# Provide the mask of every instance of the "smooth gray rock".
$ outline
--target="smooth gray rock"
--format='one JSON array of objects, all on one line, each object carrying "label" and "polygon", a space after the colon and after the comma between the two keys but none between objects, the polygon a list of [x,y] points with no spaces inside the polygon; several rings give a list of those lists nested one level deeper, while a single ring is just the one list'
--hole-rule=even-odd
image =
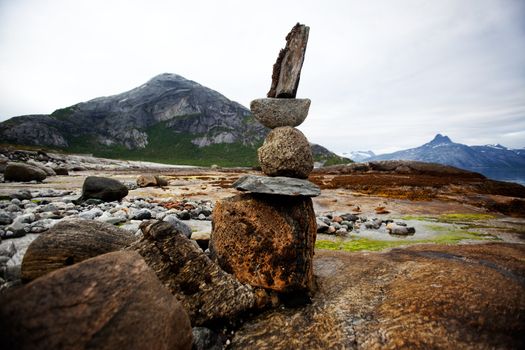
[{"label": "smooth gray rock", "polygon": [[12,198],[16,198],[22,200],[27,199],[31,199],[32,197],[32,196],[29,190],[18,190],[17,192],[10,194],[11,199]]},{"label": "smooth gray rock", "polygon": [[190,238],[192,234],[192,231],[190,227],[186,224],[180,220],[176,214],[169,214],[171,215],[166,215],[163,220],[164,221],[169,223],[179,232],[188,238]]},{"label": "smooth gray rock", "polygon": [[19,206],[14,204],[9,204],[6,209],[6,211],[11,212],[19,212],[21,210]]},{"label": "smooth gray rock", "polygon": [[415,228],[413,227],[409,227],[396,224],[392,223],[391,223],[389,224],[388,224],[386,228],[387,228],[389,234],[394,235],[410,236],[415,234]]},{"label": "smooth gray rock", "polygon": [[99,216],[100,216],[104,213],[103,212],[100,208],[96,208],[96,207],[94,208],[89,210],[81,213],[78,216],[81,218],[89,220],[92,220]]},{"label": "smooth gray rock", "polygon": [[311,103],[310,99],[298,99],[276,98],[263,98],[254,100],[250,103],[250,108],[254,116],[260,123],[269,128],[273,128],[285,126],[295,127],[299,125],[304,121],[308,114],[309,108]]},{"label": "smooth gray rock", "polygon": [[133,213],[133,215],[132,219],[137,220],[144,220],[151,219],[152,215],[150,210],[146,209],[140,209]]},{"label": "smooth gray rock", "polygon": [[237,180],[233,185],[234,188],[241,191],[248,191],[254,193],[270,194],[292,196],[301,196],[314,197],[320,195],[320,188],[316,185],[307,180],[287,177],[272,177],[252,175],[245,175]]},{"label": "smooth gray rock", "polygon": [[4,211],[0,211],[0,225],[7,225],[12,223],[13,221],[11,217],[8,213]]}]

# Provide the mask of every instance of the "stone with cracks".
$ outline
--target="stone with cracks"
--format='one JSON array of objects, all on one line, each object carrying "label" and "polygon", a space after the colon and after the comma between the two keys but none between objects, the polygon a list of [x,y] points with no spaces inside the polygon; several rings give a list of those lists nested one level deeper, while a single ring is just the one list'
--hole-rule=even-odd
[{"label": "stone with cracks", "polygon": [[213,214],[214,220],[209,249],[212,257],[226,271],[235,275],[241,282],[282,293],[310,292],[313,284],[312,264],[317,226],[311,198],[253,194],[242,194],[216,202]]},{"label": "stone with cracks", "polygon": [[232,186],[238,190],[255,193],[270,194],[292,196],[301,196],[314,197],[320,195],[320,189],[318,186],[307,180],[287,177],[272,177],[252,175],[245,175],[238,179]]},{"label": "stone with cracks", "polygon": [[271,176],[281,176],[301,178],[307,178],[310,173],[313,169],[313,158],[310,146],[307,139],[302,132],[297,129],[290,127],[280,127],[272,130],[265,139],[264,143],[258,150],[258,156],[261,167],[265,174]]},{"label": "stone with cracks", "polygon": [[137,251],[154,271],[162,282],[179,300],[187,311],[193,326],[202,325],[214,320],[230,319],[251,308],[264,306],[269,301],[267,293],[262,290],[255,290],[251,287],[240,282],[231,275],[225,272],[204,253],[195,243],[186,237],[168,222],[151,220],[142,224],[141,228],[144,234],[140,240],[131,245],[126,249]]},{"label": "stone with cracks", "polygon": [[9,290],[0,296],[0,343],[4,349],[180,349],[192,349],[192,331],[188,316],[180,303],[161,283],[138,253],[121,251],[104,254],[69,267],[54,271],[22,287]]},{"label": "stone with cracks", "polygon": [[274,98],[265,98],[253,100],[250,105],[250,108],[253,115],[260,123],[269,128],[273,129],[273,128],[286,126],[295,127],[299,125],[304,121],[308,114],[309,108],[311,103],[310,99],[296,99]]},{"label": "stone with cracks", "polygon": [[110,224],[91,220],[75,219],[77,220],[65,220],[58,223],[45,233],[38,236],[29,246],[22,262],[22,281],[28,282],[55,270],[78,263],[86,259],[121,249],[132,243],[136,238],[127,231]]}]

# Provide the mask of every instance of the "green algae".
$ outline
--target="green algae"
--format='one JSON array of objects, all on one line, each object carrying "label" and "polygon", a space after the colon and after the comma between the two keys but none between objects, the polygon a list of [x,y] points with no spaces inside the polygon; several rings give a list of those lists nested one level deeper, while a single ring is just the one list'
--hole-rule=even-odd
[{"label": "green algae", "polygon": [[447,223],[470,222],[488,220],[496,218],[496,216],[490,214],[472,213],[454,213],[450,214],[443,214],[438,216],[412,215],[407,215],[400,218],[403,220],[409,220],[426,221]]},{"label": "green algae", "polygon": [[315,245],[316,249],[335,250],[340,250],[352,252],[361,251],[380,251],[386,249],[394,248],[402,246],[418,244],[457,244],[466,240],[473,241],[492,240],[497,239],[490,235],[472,231],[468,231],[453,225],[430,224],[425,226],[425,230],[432,231],[437,233],[434,237],[427,239],[422,239],[416,240],[412,239],[386,240],[372,239],[360,237],[356,235],[352,235],[348,238],[338,239],[334,241],[330,240],[318,240]]}]

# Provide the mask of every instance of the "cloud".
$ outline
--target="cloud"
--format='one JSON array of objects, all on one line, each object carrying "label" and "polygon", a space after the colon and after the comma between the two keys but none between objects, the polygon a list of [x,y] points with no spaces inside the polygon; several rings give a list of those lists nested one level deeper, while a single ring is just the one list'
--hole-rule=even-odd
[{"label": "cloud", "polygon": [[0,117],[34,113],[49,113],[55,109],[100,96],[118,93],[132,88],[163,72],[177,73],[216,90],[247,106],[252,99],[264,96],[270,86],[271,69],[278,51],[284,44],[284,37],[294,23],[299,21],[312,27],[298,96],[312,98],[311,114],[300,128],[313,141],[338,152],[362,149],[380,151],[414,147],[428,141],[438,132],[448,134],[454,141],[468,143],[501,143],[513,147],[525,147],[522,136],[525,128],[525,3],[519,0],[369,1],[190,1],[127,1],[93,0],[88,2],[41,0],[0,1]]}]

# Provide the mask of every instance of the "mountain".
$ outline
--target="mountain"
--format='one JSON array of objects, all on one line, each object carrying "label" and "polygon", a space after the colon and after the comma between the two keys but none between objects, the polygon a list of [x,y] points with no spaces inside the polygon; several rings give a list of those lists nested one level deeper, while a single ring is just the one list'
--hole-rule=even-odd
[{"label": "mountain", "polygon": [[354,162],[351,159],[344,157],[339,156],[322,146],[315,144],[310,143],[311,149],[314,157],[315,167],[324,166],[328,166],[338,164],[346,164]]},{"label": "mountain", "polygon": [[59,109],[48,115],[29,115],[12,118],[0,124],[0,138],[13,144],[42,146],[77,153],[87,153],[101,157],[152,161],[184,164],[207,165],[215,164],[228,166],[257,164],[256,150],[262,143],[269,130],[255,120],[248,109],[213,90],[178,75],[165,73],[157,76],[135,89],[116,95],[98,98]]},{"label": "mountain", "polygon": [[413,160],[436,163],[454,166],[459,168],[482,172],[481,168],[518,169],[525,169],[525,155],[523,150],[512,150],[500,145],[469,146],[451,141],[449,137],[438,134],[433,140],[419,147],[400,151],[388,154],[379,155],[366,160]]},{"label": "mountain", "polygon": [[356,162],[361,162],[367,160],[367,159],[375,156],[375,152],[368,150],[370,151],[352,151],[348,153],[343,153],[343,154],[351,159]]}]

